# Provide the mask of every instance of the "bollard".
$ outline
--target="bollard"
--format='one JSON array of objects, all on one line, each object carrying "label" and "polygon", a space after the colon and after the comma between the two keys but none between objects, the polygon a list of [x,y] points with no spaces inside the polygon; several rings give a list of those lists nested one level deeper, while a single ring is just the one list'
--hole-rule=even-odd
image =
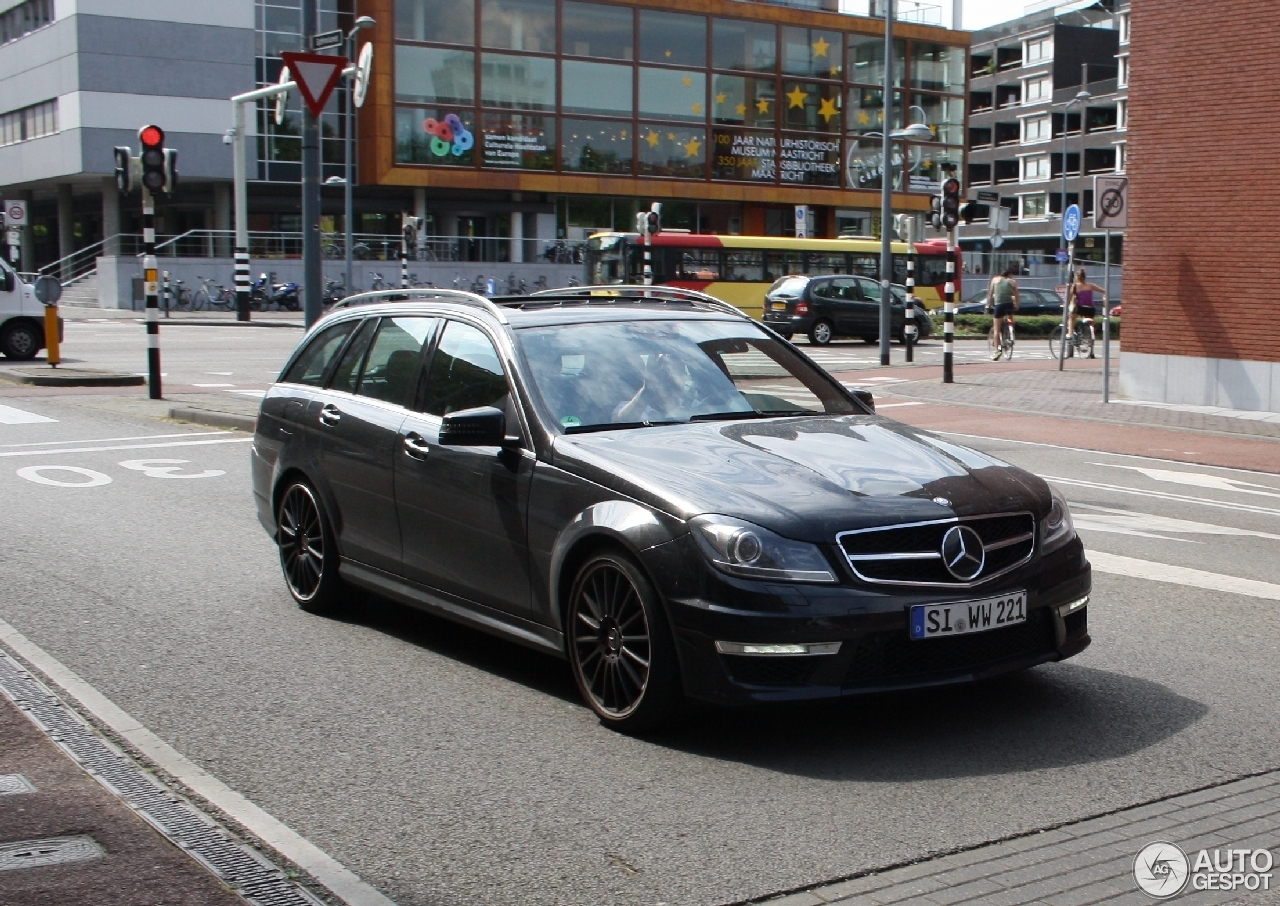
[{"label": "bollard", "polygon": [[50,366],[56,368],[60,362],[60,336],[58,310],[56,302],[46,306],[44,317],[44,326],[47,361]]}]

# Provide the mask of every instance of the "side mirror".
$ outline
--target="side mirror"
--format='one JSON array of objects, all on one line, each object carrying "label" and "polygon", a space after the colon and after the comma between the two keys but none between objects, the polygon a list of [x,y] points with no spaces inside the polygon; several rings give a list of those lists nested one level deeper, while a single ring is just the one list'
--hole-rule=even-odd
[{"label": "side mirror", "polygon": [[851,392],[853,396],[873,413],[876,411],[875,406],[874,399],[871,391],[864,389],[852,389]]},{"label": "side mirror", "polygon": [[0,269],[0,291],[8,293],[14,291],[16,283],[16,279],[13,273],[5,269]]},{"label": "side mirror", "polygon": [[504,446],[515,445],[515,438],[508,439],[505,430],[505,415],[503,411],[494,407],[479,407],[444,415],[439,433],[438,442],[442,445],[475,446]]}]

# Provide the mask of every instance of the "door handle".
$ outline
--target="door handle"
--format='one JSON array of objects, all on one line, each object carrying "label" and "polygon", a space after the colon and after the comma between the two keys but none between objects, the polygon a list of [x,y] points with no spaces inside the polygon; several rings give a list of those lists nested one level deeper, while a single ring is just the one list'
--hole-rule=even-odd
[{"label": "door handle", "polygon": [[319,416],[319,420],[322,424],[331,425],[338,423],[341,419],[342,414],[338,408],[332,404],[325,404],[322,408]]},{"label": "door handle", "polygon": [[404,446],[406,455],[424,462],[429,454],[429,446],[425,439],[415,432],[411,432],[404,437]]}]

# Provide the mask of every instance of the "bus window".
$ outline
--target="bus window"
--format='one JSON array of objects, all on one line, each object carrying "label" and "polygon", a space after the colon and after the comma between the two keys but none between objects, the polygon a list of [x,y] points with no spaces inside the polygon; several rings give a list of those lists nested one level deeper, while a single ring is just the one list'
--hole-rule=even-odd
[{"label": "bus window", "polygon": [[945,256],[918,256],[916,267],[916,284],[924,286],[942,286],[947,281]]},{"label": "bus window", "polygon": [[678,259],[679,271],[674,277],[684,280],[719,280],[721,272],[720,249],[685,249],[680,251]]},{"label": "bus window", "polygon": [[724,279],[734,281],[760,282],[764,280],[764,252],[755,250],[725,251],[725,260]]},{"label": "bus window", "polygon": [[852,253],[851,258],[851,268],[848,272],[854,274],[874,278],[879,278],[879,259],[878,255],[866,253]]},{"label": "bus window", "polygon": [[804,272],[801,253],[796,252],[768,252],[766,259],[767,264],[766,269],[765,279],[777,279],[785,276],[803,274]]},{"label": "bus window", "polygon": [[807,273],[811,275],[822,275],[847,273],[847,265],[845,253],[807,253]]}]

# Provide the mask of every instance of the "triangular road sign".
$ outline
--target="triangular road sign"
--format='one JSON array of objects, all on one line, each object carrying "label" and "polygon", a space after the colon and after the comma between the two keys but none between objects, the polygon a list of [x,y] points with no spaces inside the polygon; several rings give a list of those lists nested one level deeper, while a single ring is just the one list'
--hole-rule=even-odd
[{"label": "triangular road sign", "polygon": [[292,52],[283,52],[279,55],[292,74],[306,105],[314,116],[319,117],[348,62],[346,58],[339,56]]}]

